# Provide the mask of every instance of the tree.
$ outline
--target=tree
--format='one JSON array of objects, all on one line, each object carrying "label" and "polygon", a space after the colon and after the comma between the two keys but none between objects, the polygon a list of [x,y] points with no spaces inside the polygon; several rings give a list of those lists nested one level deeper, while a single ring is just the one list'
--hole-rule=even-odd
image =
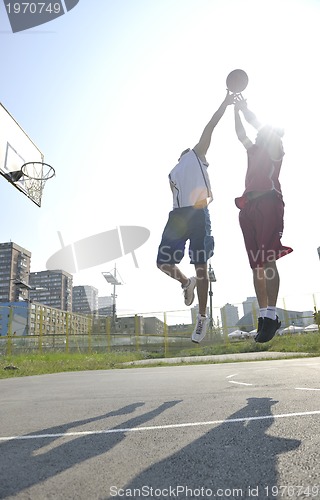
[{"label": "tree", "polygon": [[314,309],[315,311],[313,315],[314,319],[314,321],[318,326],[320,329],[320,313],[319,309],[318,312],[315,307]]}]

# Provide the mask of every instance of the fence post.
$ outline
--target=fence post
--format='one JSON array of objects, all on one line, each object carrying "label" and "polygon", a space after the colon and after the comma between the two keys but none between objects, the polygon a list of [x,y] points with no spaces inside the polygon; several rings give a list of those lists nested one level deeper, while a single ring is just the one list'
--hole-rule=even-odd
[{"label": "fence post", "polygon": [[229,325],[227,325],[227,318],[225,309],[223,309],[221,314],[222,320],[222,327],[224,339],[227,343],[230,342],[230,339],[228,335],[228,329]]},{"label": "fence post", "polygon": [[110,352],[111,350],[111,334],[110,336],[111,328],[111,323],[109,315],[107,318],[106,316],[106,326],[107,344],[107,352]]},{"label": "fence post", "polygon": [[88,340],[88,353],[91,353],[92,345],[92,339],[91,335],[92,333],[92,329],[93,321],[92,316],[88,317],[87,316],[88,320],[87,318],[88,324],[87,322]]},{"label": "fence post", "polygon": [[168,351],[168,334],[167,317],[166,312],[164,312],[164,351],[165,357],[167,357]]},{"label": "fence post", "polygon": [[9,306],[8,322],[7,339],[7,350],[6,354],[10,356],[12,353],[12,324],[13,314],[13,310],[12,306]]},{"label": "fence post", "polygon": [[38,350],[41,354],[42,352],[42,335],[43,317],[43,309],[44,308],[40,307],[40,311],[39,328],[38,346]]},{"label": "fence post", "polygon": [[31,329],[31,305],[30,301],[28,301],[27,310],[27,314],[26,331],[26,335],[27,337],[30,333]]},{"label": "fence post", "polygon": [[252,303],[252,311],[253,325],[253,329],[258,328],[257,323],[258,325],[257,311],[254,303]]},{"label": "fence post", "polygon": [[285,325],[287,328],[290,324],[290,321],[288,313],[286,306],[285,300],[283,297],[283,307],[284,311]]},{"label": "fence post", "polygon": [[139,351],[139,325],[138,316],[139,315],[135,314],[135,333],[136,347],[136,351]]},{"label": "fence post", "polygon": [[67,311],[65,314],[66,323],[65,327],[66,341],[66,353],[70,352],[69,351],[69,314]]}]

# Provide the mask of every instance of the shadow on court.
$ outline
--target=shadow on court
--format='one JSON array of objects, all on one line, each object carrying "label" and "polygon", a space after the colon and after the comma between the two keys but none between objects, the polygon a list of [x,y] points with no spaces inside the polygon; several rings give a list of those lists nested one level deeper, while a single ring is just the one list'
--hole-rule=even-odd
[{"label": "shadow on court", "polygon": [[[271,409],[278,402],[268,398],[249,398],[245,407],[230,416],[228,420],[240,420],[233,422],[224,422],[169,457],[148,468],[127,485],[123,486],[124,490],[141,489],[146,486],[161,490],[182,486],[189,487],[188,491],[175,491],[176,498],[185,499],[213,498],[244,499],[254,498],[265,499],[278,497],[271,493],[271,488],[278,485],[277,464],[277,457],[282,454],[298,448],[302,442],[298,440],[275,437],[267,433],[274,420],[273,418],[261,418],[272,414]],[[201,497],[199,491],[203,487],[208,492]],[[256,416],[257,420],[245,420]]]},{"label": "shadow on court", "polygon": [[[40,430],[27,435],[36,437],[19,440],[11,440],[0,444],[0,499],[6,498],[11,495],[15,495],[27,488],[37,484],[91,458],[106,453],[125,438],[125,431],[106,434],[92,434],[76,437],[64,438],[63,442],[54,448],[41,453],[41,448],[46,448],[57,439],[61,439],[60,434],[71,432],[80,426],[101,421],[110,417],[130,414],[146,403],[138,402],[99,416],[72,422],[62,425]],[[113,428],[113,430],[137,427],[151,421],[163,412],[179,403],[181,401],[169,401],[150,411],[130,419]],[[42,438],[35,438],[39,435],[49,435]],[[36,455],[39,450],[41,454]],[[92,427],[88,430],[93,431]]]}]

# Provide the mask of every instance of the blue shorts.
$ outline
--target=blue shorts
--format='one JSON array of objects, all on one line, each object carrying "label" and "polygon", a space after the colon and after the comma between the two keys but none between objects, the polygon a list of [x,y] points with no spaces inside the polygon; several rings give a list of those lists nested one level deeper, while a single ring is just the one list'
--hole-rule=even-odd
[{"label": "blue shorts", "polygon": [[157,264],[179,264],[184,256],[186,242],[189,240],[189,255],[191,264],[204,264],[212,257],[214,249],[214,239],[211,235],[211,225],[209,212],[207,207],[199,209],[192,207],[183,207],[172,210],[169,214],[168,221],[164,229],[161,242],[159,246],[157,258]]}]

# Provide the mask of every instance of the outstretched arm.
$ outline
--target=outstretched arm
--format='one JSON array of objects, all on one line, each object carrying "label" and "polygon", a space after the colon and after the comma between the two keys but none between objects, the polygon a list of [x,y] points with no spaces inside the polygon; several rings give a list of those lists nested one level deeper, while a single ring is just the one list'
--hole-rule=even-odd
[{"label": "outstretched arm", "polygon": [[246,135],[246,133],[240,118],[239,110],[241,110],[247,122],[259,131],[257,138],[262,134],[261,139],[270,157],[274,161],[280,161],[284,154],[282,142],[281,138],[282,134],[271,127],[264,126],[259,122],[254,113],[247,108],[247,103],[241,94],[237,96],[234,108],[235,112],[235,127],[238,138],[248,150],[252,145],[252,143]]},{"label": "outstretched arm", "polygon": [[214,129],[222,117],[225,111],[227,106],[234,103],[235,96],[228,91],[226,96],[224,100],[218,109],[214,114],[204,129],[201,136],[199,141],[193,149],[199,157],[204,157],[206,154],[210,145],[211,141],[212,134]]},{"label": "outstretched arm", "polygon": [[236,101],[234,108],[235,125],[235,129],[237,136],[239,140],[244,146],[247,150],[248,149],[253,145],[250,139],[247,137],[246,132],[241,120],[239,112],[239,107],[237,102]]},{"label": "outstretched arm", "polygon": [[249,110],[247,106],[247,102],[243,97],[241,94],[237,94],[235,106],[242,111],[243,115],[247,122],[251,124],[257,131],[261,128],[261,124],[254,113],[250,110]]}]

